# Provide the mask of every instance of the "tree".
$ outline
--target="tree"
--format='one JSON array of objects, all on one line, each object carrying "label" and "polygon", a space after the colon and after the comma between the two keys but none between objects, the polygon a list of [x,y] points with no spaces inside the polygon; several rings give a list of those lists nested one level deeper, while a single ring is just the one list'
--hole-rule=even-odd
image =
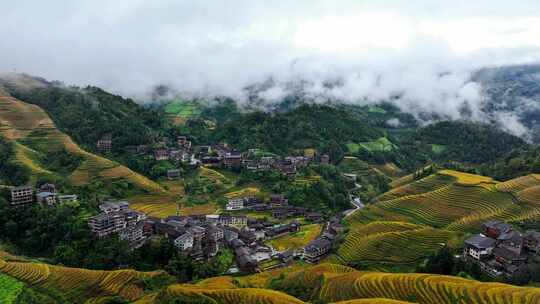
[{"label": "tree", "polygon": [[440,249],[434,254],[429,257],[426,262],[424,266],[419,269],[420,272],[449,275],[452,274],[454,267],[454,258],[450,249],[448,246],[444,246],[444,247]]}]

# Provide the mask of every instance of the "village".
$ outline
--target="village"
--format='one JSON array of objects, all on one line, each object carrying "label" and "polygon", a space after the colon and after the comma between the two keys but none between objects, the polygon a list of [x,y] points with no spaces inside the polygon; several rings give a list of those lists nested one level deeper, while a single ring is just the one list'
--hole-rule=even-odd
[{"label": "village", "polygon": [[[156,140],[152,146],[147,145],[129,146],[125,147],[125,152],[139,156],[150,155],[157,161],[172,161],[176,163],[182,163],[194,166],[202,165],[229,168],[241,168],[252,171],[261,171],[274,169],[288,176],[294,176],[300,168],[307,166],[312,161],[317,160],[322,164],[330,164],[330,158],[327,154],[317,155],[315,151],[308,150],[303,155],[280,157],[276,155],[262,152],[258,149],[250,149],[243,153],[231,147],[226,143],[222,143],[214,145],[206,145],[194,146],[190,140],[185,136],[179,136],[175,139],[163,137]],[[105,136],[97,142],[96,146],[98,151],[105,153],[110,153],[114,144],[113,139],[109,136]],[[179,178],[179,169],[172,169],[167,172],[167,178]]]},{"label": "village", "polygon": [[507,223],[495,220],[491,220],[482,224],[481,229],[481,233],[473,236],[465,240],[463,250],[463,257],[465,261],[476,264],[480,267],[481,271],[492,278],[506,278],[511,279],[527,272],[528,261],[540,252],[540,232],[533,230],[528,230],[524,233],[515,230],[513,226]]},{"label": "village", "polygon": [[[229,272],[257,272],[288,265],[297,259],[310,263],[317,263],[329,254],[344,233],[345,228],[341,223],[342,217],[363,206],[356,198],[351,198],[351,203],[355,208],[329,218],[318,212],[302,207],[289,205],[287,198],[280,194],[271,194],[266,201],[254,196],[247,196],[230,198],[226,204],[224,212],[216,214],[203,214],[184,216],[178,214],[160,218],[149,216],[141,212],[131,209],[128,200],[106,200],[99,204],[100,213],[88,219],[88,226],[97,239],[115,236],[129,243],[129,248],[134,250],[157,238],[166,238],[182,253],[197,261],[204,261],[216,256],[223,249],[232,250],[237,264]],[[142,156],[151,154],[156,161],[168,160],[177,164],[183,163],[192,166],[216,166],[222,168],[238,168],[255,171],[276,170],[286,176],[294,176],[298,169],[306,166],[315,160],[325,165],[330,162],[328,155],[317,155],[313,153],[301,156],[292,156],[280,158],[275,155],[261,155],[257,149],[252,149],[242,154],[226,144],[194,147],[184,135],[173,140],[161,138],[151,147],[143,145],[125,147],[126,151]],[[11,189],[11,206],[26,206],[33,203],[49,206],[79,201],[75,194],[62,195],[57,193],[55,185],[46,182],[35,189],[31,186],[24,186]],[[269,241],[286,235],[298,233],[303,225],[317,223],[321,227],[319,235],[302,248],[279,250],[270,245]],[[99,152],[109,153],[114,142],[110,136],[104,136],[96,145]],[[170,180],[181,179],[180,169],[169,169],[164,177]],[[237,213],[240,211],[269,214],[273,220],[263,217],[252,217]]]},{"label": "village", "polygon": [[[320,235],[300,250],[278,251],[264,243],[266,241],[299,231],[301,223],[295,219],[286,223],[276,224],[271,222],[242,215],[216,214],[185,216],[170,216],[163,219],[147,216],[143,213],[130,209],[128,201],[106,201],[99,205],[100,213],[88,219],[88,224],[97,239],[115,235],[127,242],[133,251],[154,238],[168,238],[179,251],[198,261],[202,261],[216,256],[221,249],[228,248],[234,253],[237,266],[230,272],[249,272],[262,271],[287,265],[296,260],[300,259],[310,263],[317,263],[329,253],[339,237],[343,235],[344,227],[340,222],[341,217],[336,216],[326,221]],[[305,208],[289,206],[286,198],[281,195],[272,195],[267,203],[253,197],[231,199],[227,205],[227,210],[251,210],[256,212],[271,211],[273,218],[282,220],[293,217],[303,217],[309,222],[320,223],[324,220],[322,214],[315,212],[308,212]],[[43,184],[36,190],[30,186],[19,187],[11,189],[11,204],[15,207],[26,206],[33,203],[38,203],[47,206],[78,201],[76,195],[58,195],[53,184]]]}]

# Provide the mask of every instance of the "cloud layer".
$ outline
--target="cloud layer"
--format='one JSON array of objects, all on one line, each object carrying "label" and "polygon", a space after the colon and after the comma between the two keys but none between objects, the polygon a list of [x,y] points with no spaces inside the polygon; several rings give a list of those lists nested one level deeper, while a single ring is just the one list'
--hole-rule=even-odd
[{"label": "cloud layer", "polygon": [[[272,79],[277,85],[261,93],[269,102],[277,100],[289,91],[291,82],[308,81],[306,91],[314,96],[324,95],[350,102],[364,103],[390,99],[399,95],[398,106],[409,112],[429,110],[457,119],[466,111],[472,118],[481,119],[482,94],[479,85],[469,80],[472,71],[480,67],[537,61],[540,57],[540,7],[535,0],[508,1],[504,0],[453,1],[443,4],[428,0],[412,1],[355,1],[301,0],[297,1],[201,0],[110,1],[102,0],[60,1],[0,0],[2,7],[0,29],[3,40],[0,49],[0,72],[19,71],[80,85],[93,84],[126,95],[142,97],[154,85],[165,84],[187,94],[232,96],[242,100],[246,98],[245,86]],[[328,81],[339,81],[339,86],[327,87]]]}]

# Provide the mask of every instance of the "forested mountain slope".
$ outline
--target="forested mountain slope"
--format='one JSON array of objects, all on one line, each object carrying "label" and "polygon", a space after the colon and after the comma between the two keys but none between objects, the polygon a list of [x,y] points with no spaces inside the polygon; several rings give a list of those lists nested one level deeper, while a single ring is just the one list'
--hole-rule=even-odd
[{"label": "forested mountain slope", "polygon": [[[124,181],[136,188],[148,192],[159,192],[163,190],[159,185],[119,164],[81,149],[70,137],[58,130],[53,122],[49,117],[40,107],[23,102],[4,93],[0,93],[0,131],[3,138],[13,145],[14,151],[13,161],[28,169],[34,181],[41,177],[64,180],[76,186],[84,185],[97,180],[112,181]],[[50,159],[62,157],[68,158],[68,164],[56,164]]]},{"label": "forested mountain slope", "polygon": [[96,142],[106,135],[111,135],[115,140],[113,150],[120,150],[127,145],[147,144],[156,135],[154,130],[160,128],[162,121],[157,113],[136,103],[132,100],[108,93],[97,87],[80,88],[76,87],[69,87],[57,82],[49,82],[43,79],[21,74],[11,74],[0,78],[0,85],[4,86],[5,90],[15,98],[38,106],[47,112],[59,129],[70,136],[74,141],[88,149],[94,151]]}]

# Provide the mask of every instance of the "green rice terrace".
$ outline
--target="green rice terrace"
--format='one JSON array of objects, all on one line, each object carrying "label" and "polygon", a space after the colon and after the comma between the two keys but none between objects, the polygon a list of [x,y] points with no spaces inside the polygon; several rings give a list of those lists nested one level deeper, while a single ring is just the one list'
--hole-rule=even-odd
[{"label": "green rice terrace", "polygon": [[434,174],[394,188],[375,199],[374,203],[355,213],[347,220],[350,230],[343,245],[339,248],[337,253],[339,260],[351,265],[359,263],[369,268],[378,269],[384,268],[397,270],[415,269],[412,265],[424,259],[431,253],[446,245],[452,248],[458,248],[464,238],[477,231],[483,222],[494,219],[503,220],[510,223],[519,223],[537,221],[540,217],[540,206],[537,199],[540,192],[540,181],[535,174],[500,183],[486,177],[449,170],[443,170]]},{"label": "green rice terrace", "polygon": [[175,100],[165,105],[165,113],[173,115],[180,117],[187,118],[196,117],[200,115],[202,110],[202,106],[198,103],[189,101],[181,100]]},{"label": "green rice terrace", "polygon": [[387,137],[381,137],[376,140],[367,142],[353,143],[348,143],[347,146],[348,152],[353,154],[358,153],[361,149],[366,150],[372,152],[376,152],[391,151],[398,148],[392,143]]}]

